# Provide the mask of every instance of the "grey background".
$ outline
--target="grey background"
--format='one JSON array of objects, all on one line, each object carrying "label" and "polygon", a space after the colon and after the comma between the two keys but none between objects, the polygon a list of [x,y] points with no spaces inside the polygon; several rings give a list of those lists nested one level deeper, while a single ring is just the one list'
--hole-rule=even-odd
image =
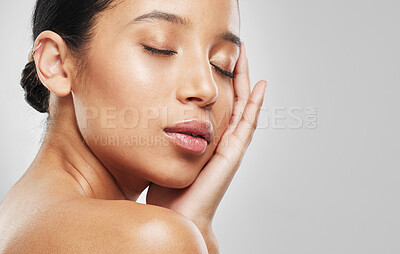
[{"label": "grey background", "polygon": [[[400,253],[400,208],[399,201],[400,181],[399,116],[400,54],[399,45],[400,1],[354,0],[319,1],[273,0],[263,1],[247,0],[241,1],[242,37],[246,43],[250,63],[252,84],[261,79],[270,81],[259,122],[262,126],[258,129],[238,171],[216,214],[214,227],[222,253],[307,253]],[[19,85],[19,78],[31,46],[29,20],[34,1],[21,0],[17,1],[0,1],[1,56],[0,61],[1,80],[0,95],[1,122],[0,127],[0,200],[3,200],[8,191],[30,165],[38,149],[43,130],[44,118],[28,106],[23,99],[23,92]],[[308,107],[317,108],[317,127],[307,127]],[[296,118],[289,112],[295,112]]]}]

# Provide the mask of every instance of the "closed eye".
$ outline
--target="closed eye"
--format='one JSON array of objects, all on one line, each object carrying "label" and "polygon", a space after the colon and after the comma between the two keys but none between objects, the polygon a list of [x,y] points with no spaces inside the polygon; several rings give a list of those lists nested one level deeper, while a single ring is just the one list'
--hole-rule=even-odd
[{"label": "closed eye", "polygon": [[[148,51],[152,54],[156,54],[160,55],[171,56],[176,54],[178,53],[173,51],[167,50],[163,50],[154,48],[144,45],[143,44],[144,49]],[[219,67],[214,64],[211,63],[211,64],[215,70],[228,77],[232,79],[236,78],[234,74]]]},{"label": "closed eye", "polygon": [[167,50],[163,50],[154,48],[144,45],[143,44],[144,49],[148,51],[153,54],[157,54],[162,55],[171,56],[176,54],[178,53],[173,51]]},{"label": "closed eye", "polygon": [[236,78],[234,77],[236,76],[232,73],[228,71],[226,71],[215,65],[211,63],[211,64],[215,70],[216,70],[222,74],[232,79]]}]

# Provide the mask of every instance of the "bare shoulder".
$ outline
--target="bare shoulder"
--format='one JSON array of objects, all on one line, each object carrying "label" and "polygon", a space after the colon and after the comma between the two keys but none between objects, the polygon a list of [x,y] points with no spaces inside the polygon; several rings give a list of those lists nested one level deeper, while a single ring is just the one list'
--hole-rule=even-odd
[{"label": "bare shoulder", "polygon": [[10,253],[119,253],[123,254],[134,253],[207,253],[207,247],[201,234],[193,222],[181,215],[171,210],[165,208],[137,203],[125,200],[109,200],[81,199],[61,203],[37,217],[28,228],[30,232],[24,232],[23,244],[15,245]]}]

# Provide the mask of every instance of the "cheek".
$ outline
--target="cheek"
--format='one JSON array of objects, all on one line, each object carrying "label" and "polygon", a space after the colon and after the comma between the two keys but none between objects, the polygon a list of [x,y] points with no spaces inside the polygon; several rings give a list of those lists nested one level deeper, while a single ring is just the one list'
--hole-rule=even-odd
[{"label": "cheek", "polygon": [[[102,65],[95,65],[91,74],[92,78],[91,86],[91,90],[95,93],[97,98],[103,103],[112,104],[118,107],[130,105],[143,105],[152,104],[152,102],[157,101],[158,96],[159,84],[155,78],[154,68],[150,68],[148,64],[140,62],[143,61],[138,57],[121,56],[114,61],[108,61]],[[134,63],[132,59],[137,59]]]},{"label": "cheek", "polygon": [[[148,120],[152,115],[142,117],[144,113],[151,112],[147,109],[158,108],[163,103],[163,99],[159,95],[159,82],[152,77],[156,76],[146,63],[141,62],[139,57],[130,56],[122,54],[115,50],[111,50],[107,58],[102,54],[98,54],[89,58],[86,70],[85,77],[80,78],[79,88],[74,92],[74,103],[78,125],[85,140],[97,154],[101,154],[103,158],[113,155],[135,152],[134,147],[118,150],[114,149],[116,144],[118,146],[126,144],[135,144],[135,137],[143,136],[148,137],[157,135],[157,128],[158,122],[152,120]],[[138,59],[135,64],[132,59]],[[113,62],[108,59],[115,59]]]},{"label": "cheek", "polygon": [[[142,57],[127,53],[125,53],[129,50],[115,49],[110,51],[108,55],[99,54],[91,56],[85,77],[80,79],[81,80],[74,94],[75,103],[79,109],[94,108],[98,110],[100,115],[101,111],[106,110],[113,110],[118,111],[115,113],[121,113],[128,110],[141,113],[144,109],[153,108],[159,108],[165,104],[165,99],[170,95],[160,81],[163,77],[156,73],[156,68],[145,61]],[[111,61],[108,59],[116,59]]]}]

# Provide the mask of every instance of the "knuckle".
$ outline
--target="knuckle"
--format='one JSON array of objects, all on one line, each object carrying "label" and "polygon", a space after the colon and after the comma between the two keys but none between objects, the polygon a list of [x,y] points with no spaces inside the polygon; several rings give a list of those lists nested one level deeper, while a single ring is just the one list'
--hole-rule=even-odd
[{"label": "knuckle", "polygon": [[251,98],[250,97],[247,101],[248,104],[251,105],[252,105],[258,108],[261,106],[261,102],[255,100]]},{"label": "knuckle", "polygon": [[233,117],[237,117],[241,116],[242,113],[238,111],[234,112],[232,115]]},{"label": "knuckle", "polygon": [[239,98],[238,96],[236,102],[246,105],[245,104],[249,103],[248,102],[248,98],[245,96],[240,96]]},{"label": "knuckle", "polygon": [[241,121],[245,122],[252,130],[256,129],[257,125],[257,122],[255,120],[257,119],[252,119],[247,115],[249,114],[243,114],[241,118]]}]

